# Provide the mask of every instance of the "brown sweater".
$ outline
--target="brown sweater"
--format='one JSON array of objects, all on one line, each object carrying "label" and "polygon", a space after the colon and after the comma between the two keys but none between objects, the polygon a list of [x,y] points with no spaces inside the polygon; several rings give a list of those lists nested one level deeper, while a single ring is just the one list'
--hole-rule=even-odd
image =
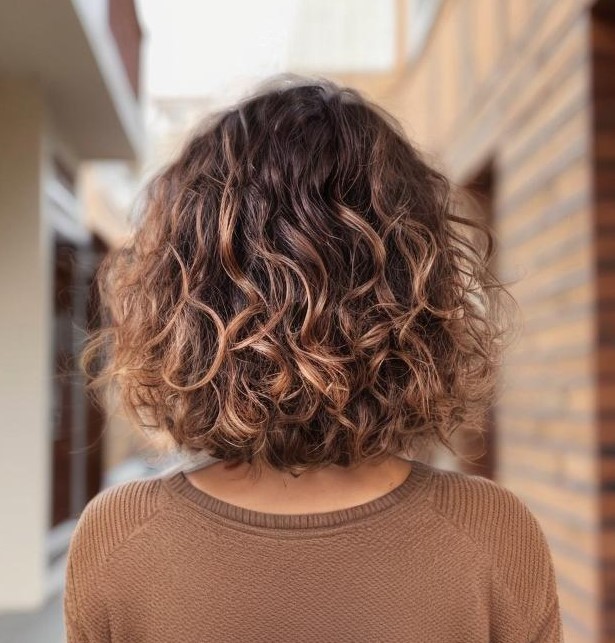
[{"label": "brown sweater", "polygon": [[347,509],[302,515],[268,514],[229,504],[194,487],[181,471],[116,485],[98,494],[84,509],[70,543],[64,599],[64,618],[69,643],[95,643],[111,641],[126,643],[366,642],[383,643],[508,643],[564,641],[552,558],[542,529],[523,501],[507,489],[484,478],[443,470],[413,459],[411,472],[402,484],[381,497]]}]

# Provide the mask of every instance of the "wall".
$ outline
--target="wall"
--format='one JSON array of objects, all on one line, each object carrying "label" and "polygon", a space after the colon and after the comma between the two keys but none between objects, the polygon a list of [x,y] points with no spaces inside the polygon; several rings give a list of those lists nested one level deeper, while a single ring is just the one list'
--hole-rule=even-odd
[{"label": "wall", "polygon": [[605,636],[615,639],[615,410],[615,194],[614,187],[615,171],[615,77],[613,73],[615,66],[615,5],[609,0],[603,0],[595,5],[592,27],[592,57],[594,73],[592,77],[592,89],[594,101],[593,146],[595,206],[594,215],[596,252],[598,279],[597,284],[597,339],[599,347],[597,363],[598,379],[599,462],[602,485],[601,511],[602,519],[602,556],[601,567],[603,571],[602,600],[605,617]]},{"label": "wall", "polygon": [[579,0],[443,0],[424,50],[378,98],[400,118],[413,140],[458,182],[463,184],[491,163],[494,171],[493,218],[499,245],[498,263],[501,278],[515,282],[509,288],[523,309],[523,330],[501,373],[502,393],[495,420],[497,428],[497,480],[523,498],[544,527],[555,561],[567,643],[606,640],[606,614],[600,609],[609,590],[602,568],[601,531],[603,506],[608,497],[602,494],[603,474],[598,466],[596,287],[596,254],[593,209],[592,116],[590,36],[591,30],[590,2]]},{"label": "wall", "polygon": [[0,160],[0,297],[2,308],[0,319],[0,407],[2,411],[0,430],[0,514],[2,521],[0,604],[4,608],[25,608],[37,606],[44,597],[45,539],[49,516],[49,446],[51,366],[50,344],[51,312],[51,283],[49,230],[42,215],[42,191],[44,109],[40,87],[33,81],[0,79],[0,138],[2,145]]}]

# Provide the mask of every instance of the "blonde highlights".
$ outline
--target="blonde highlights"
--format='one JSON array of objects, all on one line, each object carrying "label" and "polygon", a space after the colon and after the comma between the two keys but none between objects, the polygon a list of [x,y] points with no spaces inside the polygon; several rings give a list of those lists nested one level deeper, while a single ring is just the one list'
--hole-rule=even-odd
[{"label": "blonde highlights", "polygon": [[261,463],[293,473],[333,464],[345,466],[438,442],[450,447],[449,436],[464,422],[478,422],[493,398],[496,368],[507,326],[502,305],[506,290],[486,267],[493,252],[492,232],[479,220],[461,215],[448,180],[423,160],[394,119],[356,92],[326,81],[297,83],[285,82],[267,88],[209,120],[175,159],[151,180],[144,195],[144,209],[129,243],[105,256],[96,276],[104,325],[91,333],[81,361],[94,389],[115,382],[125,408],[139,425],[169,434],[177,447],[190,453],[204,452],[230,463]]}]

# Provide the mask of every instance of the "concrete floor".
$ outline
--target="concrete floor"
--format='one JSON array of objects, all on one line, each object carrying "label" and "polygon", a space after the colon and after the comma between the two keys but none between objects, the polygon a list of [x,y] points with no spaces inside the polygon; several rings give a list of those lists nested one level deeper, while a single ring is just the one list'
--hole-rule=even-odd
[{"label": "concrete floor", "polygon": [[[65,643],[65,636],[63,620],[63,588],[61,584],[64,576],[63,565],[58,565],[55,573],[59,575],[61,580],[55,582],[55,592],[46,604],[41,608],[35,611],[25,612],[0,612],[0,643]],[[157,467],[150,467],[137,457],[123,463],[107,475],[104,482],[104,487],[125,481],[160,473],[177,462],[171,458],[163,463],[159,463]]]},{"label": "concrete floor", "polygon": [[65,643],[65,638],[62,609],[62,594],[57,594],[45,606],[34,612],[0,612],[0,643]]}]

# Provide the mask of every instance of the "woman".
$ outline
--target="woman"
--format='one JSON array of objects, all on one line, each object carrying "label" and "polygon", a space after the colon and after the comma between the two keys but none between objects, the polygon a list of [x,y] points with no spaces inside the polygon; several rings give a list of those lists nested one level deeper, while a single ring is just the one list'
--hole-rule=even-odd
[{"label": "woman", "polygon": [[458,213],[448,180],[424,161],[392,118],[355,92],[330,83],[284,79],[216,116],[148,186],[143,212],[129,243],[107,256],[98,274],[104,326],[91,336],[81,364],[95,386],[116,383],[126,410],[151,436],[164,435],[180,454],[210,458],[211,462],[113,486],[97,495],[82,512],[69,549],[64,609],[69,642],[378,642],[554,642],[563,640],[553,564],[543,531],[525,504],[510,491],[483,477],[442,470],[412,457],[418,449],[441,444],[454,451],[449,438],[460,425],[476,426],[494,397],[496,370],[507,328],[502,303],[507,292],[487,268],[494,241],[487,226]]}]

